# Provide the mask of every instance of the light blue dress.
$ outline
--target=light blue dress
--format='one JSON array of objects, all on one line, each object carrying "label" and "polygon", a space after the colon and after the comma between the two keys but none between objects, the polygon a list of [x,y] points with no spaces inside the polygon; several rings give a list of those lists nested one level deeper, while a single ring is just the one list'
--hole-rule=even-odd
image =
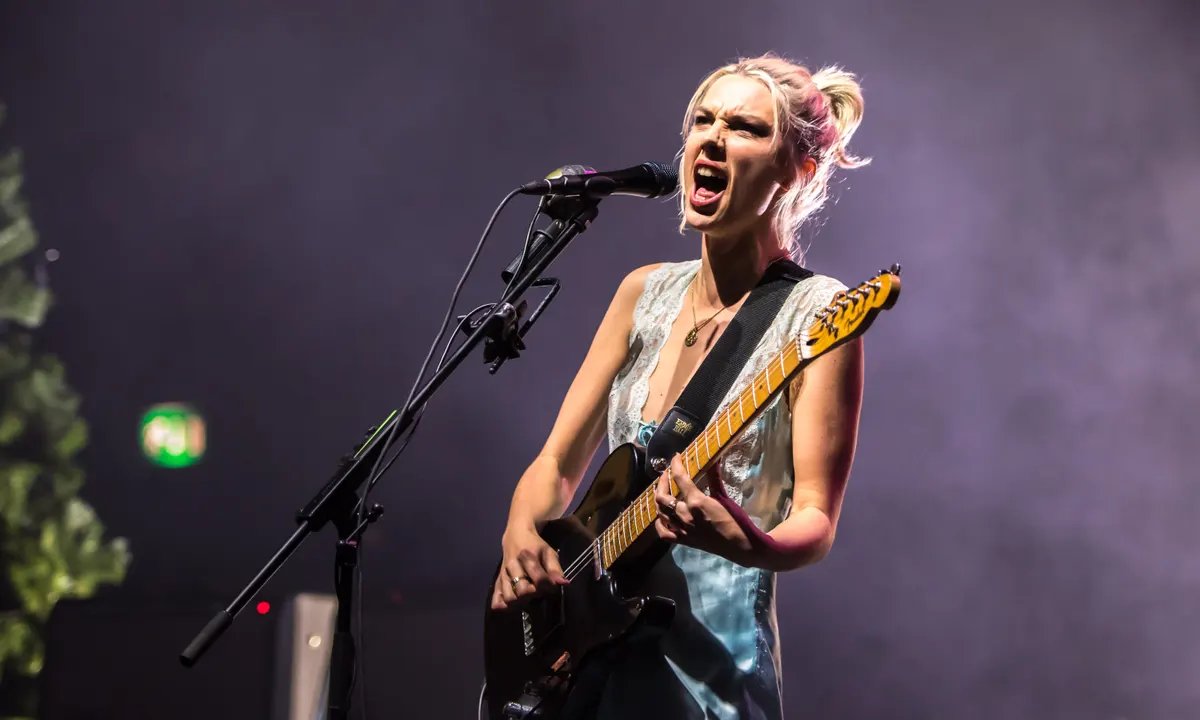
[{"label": "light blue dress", "polygon": [[[630,720],[634,718],[781,718],[781,667],[774,599],[775,579],[773,572],[743,567],[718,556],[676,544],[654,571],[657,593],[677,601],[676,619],[659,646],[628,650],[615,661],[594,709],[596,718]],[[643,438],[654,428],[640,417],[661,349],[683,305],[686,290],[700,268],[700,261],[664,264],[650,273],[635,309],[627,359],[612,386],[608,405],[608,432],[610,448]],[[762,530],[768,531],[788,516],[793,483],[790,410],[781,393],[725,451],[717,467],[726,492]],[[788,341],[795,338],[812,320],[812,316],[846,286],[827,276],[815,275],[797,283],[722,404],[729,403]]]}]

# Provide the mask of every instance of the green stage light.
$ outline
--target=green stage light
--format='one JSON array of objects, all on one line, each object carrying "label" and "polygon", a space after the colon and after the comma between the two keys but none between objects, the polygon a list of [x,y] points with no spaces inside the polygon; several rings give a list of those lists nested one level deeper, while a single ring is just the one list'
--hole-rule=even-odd
[{"label": "green stage light", "polygon": [[152,406],[142,416],[140,435],[143,453],[152,463],[169,468],[179,468],[193,465],[203,457],[207,443],[204,419],[192,407],[179,403],[165,403]]}]

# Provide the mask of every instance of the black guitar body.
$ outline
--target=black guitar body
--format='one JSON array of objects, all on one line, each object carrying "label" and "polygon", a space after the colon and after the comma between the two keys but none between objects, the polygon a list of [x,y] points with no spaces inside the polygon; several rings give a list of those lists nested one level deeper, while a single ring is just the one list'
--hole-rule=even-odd
[{"label": "black guitar body", "polygon": [[[643,453],[638,447],[628,444],[617,447],[600,468],[575,512],[546,524],[540,534],[558,553],[561,564],[573,582],[516,610],[497,612],[490,610],[491,591],[499,571],[493,576],[487,596],[484,627],[484,653],[488,717],[494,720],[510,718],[556,718],[576,673],[592,651],[612,642],[637,642],[658,636],[670,625],[675,609],[674,601],[660,597],[644,597],[638,593],[650,568],[661,559],[669,547],[650,532],[645,532],[607,572],[600,573],[590,551],[593,542],[655,478],[643,471]],[[570,571],[571,563],[586,554],[577,575]]]}]

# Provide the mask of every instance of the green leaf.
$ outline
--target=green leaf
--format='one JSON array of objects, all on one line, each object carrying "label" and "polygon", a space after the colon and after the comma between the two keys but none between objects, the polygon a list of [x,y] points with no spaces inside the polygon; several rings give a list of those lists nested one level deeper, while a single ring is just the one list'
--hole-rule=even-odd
[{"label": "green leaf", "polygon": [[83,419],[76,417],[61,434],[54,443],[53,454],[60,459],[67,459],[77,454],[86,444],[88,437],[88,426]]},{"label": "green leaf", "polygon": [[55,498],[59,500],[63,500],[78,493],[84,483],[84,472],[78,467],[68,465],[63,467],[56,468],[52,474],[52,491]]},{"label": "green leaf", "polygon": [[[35,248],[37,244],[37,234],[27,216],[17,216],[0,229],[0,265],[6,264],[26,254]],[[8,188],[12,183],[12,179],[0,179],[0,208],[4,207],[3,198]]]},{"label": "green leaf", "polygon": [[32,362],[32,357],[30,352],[31,340],[29,333],[25,332],[11,332],[5,337],[0,340],[0,382],[18,374],[25,372],[30,366]]},{"label": "green leaf", "polygon": [[24,267],[14,266],[0,274],[0,320],[10,320],[28,328],[40,326],[50,306],[51,294],[48,288],[40,287],[29,279]]},{"label": "green leaf", "polygon": [[129,561],[128,545],[122,537],[104,542],[102,525],[89,505],[78,498],[70,498],[60,506],[58,515],[43,520],[39,533],[19,534],[12,539],[12,556],[18,561],[10,566],[10,581],[26,612],[33,618],[44,621],[58,601],[66,597],[84,598],[93,596],[100,585],[118,583],[123,580]]},{"label": "green leaf", "polygon": [[4,535],[8,536],[20,531],[22,527],[28,523],[28,497],[40,470],[36,464],[24,462],[25,463],[12,463],[0,466],[0,517],[4,524]]},{"label": "green leaf", "polygon": [[23,414],[11,409],[0,411],[0,446],[10,445],[24,433],[26,427],[26,423]]},{"label": "green leaf", "polygon": [[0,613],[0,672],[6,667],[14,669],[18,673],[32,676],[40,672],[44,659],[43,645],[36,626],[19,612]]}]

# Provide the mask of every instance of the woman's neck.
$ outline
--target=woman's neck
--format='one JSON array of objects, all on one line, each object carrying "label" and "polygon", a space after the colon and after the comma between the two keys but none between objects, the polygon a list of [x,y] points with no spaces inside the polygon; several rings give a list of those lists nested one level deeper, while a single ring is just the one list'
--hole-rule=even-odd
[{"label": "woman's neck", "polygon": [[747,234],[739,238],[713,238],[707,235],[703,236],[700,271],[698,277],[698,285],[695,289],[698,301],[706,306],[718,308],[735,304],[752,290],[771,263],[788,255],[769,233],[760,235]]}]

